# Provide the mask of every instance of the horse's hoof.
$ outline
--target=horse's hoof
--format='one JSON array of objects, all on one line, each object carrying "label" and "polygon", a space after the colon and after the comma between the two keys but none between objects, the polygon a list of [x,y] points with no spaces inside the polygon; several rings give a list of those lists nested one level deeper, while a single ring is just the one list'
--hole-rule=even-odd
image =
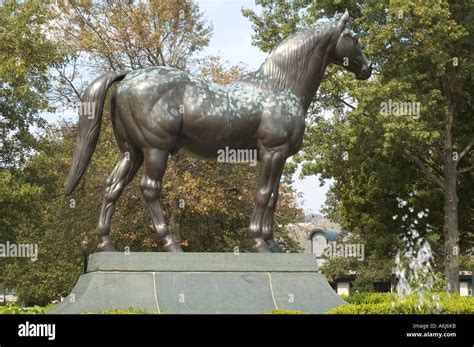
[{"label": "horse's hoof", "polygon": [[164,245],[164,249],[168,252],[183,252],[183,251],[181,247],[178,243],[174,242],[171,242]]},{"label": "horse's hoof", "polygon": [[112,252],[116,251],[116,250],[113,245],[111,241],[109,240],[105,241],[104,241],[99,245],[99,249],[102,251],[107,252]]},{"label": "horse's hoof", "polygon": [[271,252],[270,248],[267,245],[264,240],[260,238],[256,238],[255,240],[254,238],[255,243],[253,247],[256,252],[263,253],[267,253]]},{"label": "horse's hoof", "polygon": [[269,248],[272,253],[282,253],[282,251],[280,247],[277,242],[273,239],[270,239],[266,241],[266,242]]}]

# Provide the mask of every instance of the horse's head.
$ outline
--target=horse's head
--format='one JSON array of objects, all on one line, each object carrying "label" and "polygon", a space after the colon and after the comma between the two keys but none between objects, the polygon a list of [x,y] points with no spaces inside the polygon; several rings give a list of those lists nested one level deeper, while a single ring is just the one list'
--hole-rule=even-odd
[{"label": "horse's head", "polygon": [[347,10],[346,11],[337,24],[337,29],[339,33],[339,38],[336,44],[334,52],[334,63],[343,67],[347,70],[354,73],[357,79],[362,80],[366,80],[371,76],[372,70],[371,66],[367,58],[360,48],[357,36],[352,32],[346,29],[346,25],[349,20],[349,14]]}]

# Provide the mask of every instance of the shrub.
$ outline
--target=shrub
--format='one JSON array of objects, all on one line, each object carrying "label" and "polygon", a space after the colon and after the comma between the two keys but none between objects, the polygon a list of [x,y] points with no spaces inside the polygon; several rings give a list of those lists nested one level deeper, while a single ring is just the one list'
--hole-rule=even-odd
[{"label": "shrub", "polygon": [[5,306],[0,306],[0,314],[42,314],[46,311],[51,308],[51,305],[50,305],[43,307],[38,306],[28,307],[22,307],[17,304],[13,302],[11,302],[6,304]]},{"label": "shrub", "polygon": [[301,311],[289,310],[280,309],[276,309],[269,312],[264,313],[266,314],[303,314],[305,313]]},{"label": "shrub", "polygon": [[[0,306],[0,314],[45,314],[47,310],[48,310],[54,306],[50,305],[42,307],[38,306],[28,307],[20,307],[17,303],[11,302],[4,306]],[[129,309],[125,310],[106,310],[99,313],[101,314],[153,314],[152,312],[148,312],[143,310],[144,309],[130,307]],[[87,312],[84,314],[92,314],[92,312]]]},{"label": "shrub", "polygon": [[159,314],[156,312],[149,312],[144,310],[140,308],[135,308],[131,307],[126,310],[105,310],[100,312],[100,314],[144,314]]},{"label": "shrub", "polygon": [[341,297],[349,303],[358,305],[363,304],[374,304],[386,302],[390,302],[396,299],[396,294],[386,293],[375,293],[361,292],[363,293],[358,293],[350,295],[345,295]]},{"label": "shrub", "polygon": [[362,277],[357,277],[353,282],[351,287],[350,290],[351,295],[357,293],[367,293],[374,292],[375,288],[374,289],[373,281],[370,279],[366,279]]},{"label": "shrub", "polygon": [[[344,306],[339,306],[327,312],[329,314],[424,314],[431,313],[454,314],[470,314],[474,313],[474,297],[462,297],[458,294],[451,294],[434,292],[425,294],[424,300],[420,306],[417,294],[411,295],[403,300],[397,297],[397,295],[388,293],[363,293],[342,297],[351,304]],[[437,297],[436,301],[433,297]]]}]

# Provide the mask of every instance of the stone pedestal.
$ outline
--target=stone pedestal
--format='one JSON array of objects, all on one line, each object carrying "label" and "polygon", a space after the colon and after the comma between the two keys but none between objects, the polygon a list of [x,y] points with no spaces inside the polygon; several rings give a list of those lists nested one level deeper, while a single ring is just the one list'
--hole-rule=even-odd
[{"label": "stone pedestal", "polygon": [[308,313],[323,313],[332,308],[345,303],[332,289],[323,275],[317,273],[316,260],[312,254],[212,253],[163,253],[141,252],[125,254],[120,252],[103,252],[92,254],[89,258],[87,274],[82,275],[70,295],[47,313],[69,313],[100,312],[106,310],[124,310],[132,308],[164,314],[259,314],[277,309],[296,310]]}]

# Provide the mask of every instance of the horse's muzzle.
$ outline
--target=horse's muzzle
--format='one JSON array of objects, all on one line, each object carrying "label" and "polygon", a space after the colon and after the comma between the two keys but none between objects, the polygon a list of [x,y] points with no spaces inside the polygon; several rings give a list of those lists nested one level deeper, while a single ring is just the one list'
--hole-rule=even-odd
[{"label": "horse's muzzle", "polygon": [[372,70],[371,66],[364,66],[356,75],[356,79],[361,80],[365,80],[369,78],[370,78],[371,74],[372,74]]}]

